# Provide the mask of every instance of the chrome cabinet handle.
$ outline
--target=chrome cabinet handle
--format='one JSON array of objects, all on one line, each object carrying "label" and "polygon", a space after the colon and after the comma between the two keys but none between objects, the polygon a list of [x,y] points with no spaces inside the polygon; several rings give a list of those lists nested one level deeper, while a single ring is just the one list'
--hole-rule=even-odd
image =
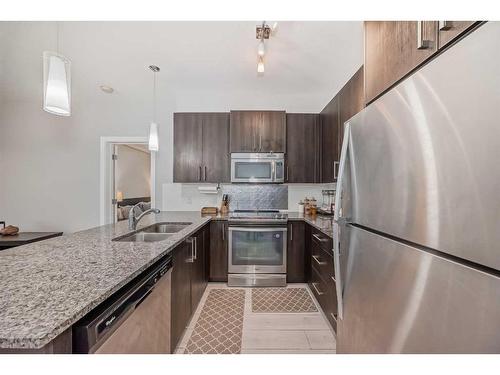
[{"label": "chrome cabinet handle", "polygon": [[334,179],[337,179],[338,177],[338,168],[337,168],[339,164],[339,161],[335,161],[333,164]]},{"label": "chrome cabinet handle", "polygon": [[322,265],[326,265],[327,263],[328,262],[324,262],[319,260],[319,256],[315,255],[312,255],[312,257],[317,263],[317,264],[321,266]]},{"label": "chrome cabinet handle", "polygon": [[417,21],[417,49],[428,49],[430,46],[430,40],[424,39],[424,22],[426,21]]},{"label": "chrome cabinet handle", "polygon": [[226,224],[222,223],[222,240],[224,243],[225,239],[225,225]]},{"label": "chrome cabinet handle", "polygon": [[287,164],[286,171],[286,179],[288,182],[289,178],[289,168]]},{"label": "chrome cabinet handle", "polygon": [[197,258],[197,237],[194,237],[194,241],[193,242],[194,246],[192,247],[194,247],[193,252],[193,260],[196,260]]},{"label": "chrome cabinet handle", "polygon": [[336,323],[337,323],[337,319],[334,313],[330,313],[331,316]]},{"label": "chrome cabinet handle", "polygon": [[186,262],[189,263],[193,263],[194,261],[194,237],[193,239],[192,237],[187,240],[191,245],[191,255],[190,259],[187,259]]},{"label": "chrome cabinet handle", "polygon": [[208,180],[207,179],[207,168],[208,167],[204,166],[204,181]]},{"label": "chrome cabinet handle", "polygon": [[444,30],[442,31],[449,30],[452,28],[452,22],[450,21],[439,21],[439,30]]},{"label": "chrome cabinet handle", "polygon": [[316,239],[321,242],[328,242],[329,240],[330,239],[322,238],[318,235],[316,234],[311,235]]},{"label": "chrome cabinet handle", "polygon": [[290,224],[290,241],[294,240],[293,239],[293,224]]},{"label": "chrome cabinet handle", "polygon": [[202,179],[202,169],[201,164],[199,167],[198,180],[201,181]]},{"label": "chrome cabinet handle", "polygon": [[259,151],[262,151],[262,136],[260,132],[259,133]]},{"label": "chrome cabinet handle", "polygon": [[324,294],[324,292],[322,292],[318,289],[316,285],[318,284],[316,283],[312,283],[312,285],[318,295],[320,296]]}]

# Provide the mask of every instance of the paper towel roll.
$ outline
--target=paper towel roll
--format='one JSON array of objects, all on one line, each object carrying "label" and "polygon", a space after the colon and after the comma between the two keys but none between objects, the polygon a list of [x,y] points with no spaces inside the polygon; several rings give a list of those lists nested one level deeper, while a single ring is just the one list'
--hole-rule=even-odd
[{"label": "paper towel roll", "polygon": [[219,190],[219,187],[217,186],[199,186],[198,189],[200,193],[205,194],[218,194]]}]

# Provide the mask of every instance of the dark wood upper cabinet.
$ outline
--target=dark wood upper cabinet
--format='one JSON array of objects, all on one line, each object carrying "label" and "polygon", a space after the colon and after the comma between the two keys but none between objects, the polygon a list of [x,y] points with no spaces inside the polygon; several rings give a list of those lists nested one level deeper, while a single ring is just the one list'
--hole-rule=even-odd
[{"label": "dark wood upper cabinet", "polygon": [[339,131],[339,95],[336,95],[320,113],[320,148],[321,160],[320,165],[321,183],[331,183],[336,181],[337,177],[339,161],[338,133]]},{"label": "dark wood upper cabinet", "polygon": [[301,283],[306,282],[305,255],[305,223],[301,221],[289,221],[288,226],[287,253],[287,282],[292,283]]},{"label": "dark wood upper cabinet", "polygon": [[212,221],[210,224],[210,238],[209,261],[209,281],[226,282],[228,277],[228,253],[227,230],[227,221]]},{"label": "dark wood upper cabinet", "polygon": [[459,36],[470,28],[478,22],[475,21],[438,21],[439,32],[438,39],[439,43],[438,48],[440,49],[442,48]]},{"label": "dark wood upper cabinet", "polygon": [[199,182],[202,178],[202,159],[203,155],[202,146],[202,115],[198,113],[174,113],[174,163],[173,178],[174,182]]},{"label": "dark wood upper cabinet", "polygon": [[289,113],[286,116],[286,142],[287,146],[286,161],[286,181],[289,183],[312,183],[319,182],[319,114]]},{"label": "dark wood upper cabinet", "polygon": [[363,65],[352,77],[341,90],[339,96],[339,122],[338,145],[339,155],[341,151],[345,125],[345,122],[362,110],[364,107],[364,70]]},{"label": "dark wood upper cabinet", "polygon": [[202,143],[203,155],[203,181],[214,183],[230,181],[230,164],[229,141],[229,113],[205,113],[203,116],[203,139]]},{"label": "dark wood upper cabinet", "polygon": [[[368,103],[372,101],[425,61],[436,52],[438,47],[437,22],[433,21],[368,21],[364,22],[365,30],[365,102]],[[417,32],[421,26],[421,33]]]},{"label": "dark wood upper cabinet", "polygon": [[231,111],[230,116],[230,152],[286,152],[286,123],[284,111]]},{"label": "dark wood upper cabinet", "polygon": [[229,113],[174,113],[174,182],[229,182]]},{"label": "dark wood upper cabinet", "polygon": [[260,111],[230,111],[230,152],[257,152],[258,146],[258,137],[257,130],[260,120]]},{"label": "dark wood upper cabinet", "polygon": [[259,152],[286,152],[286,113],[283,111],[263,111],[261,114],[261,120],[259,128]]}]

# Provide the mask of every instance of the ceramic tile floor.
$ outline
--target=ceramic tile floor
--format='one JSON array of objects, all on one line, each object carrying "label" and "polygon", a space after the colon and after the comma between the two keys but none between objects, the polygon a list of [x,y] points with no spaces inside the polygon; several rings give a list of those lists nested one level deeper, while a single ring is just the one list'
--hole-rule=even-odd
[{"label": "ceramic tile floor", "polygon": [[[334,334],[323,313],[306,284],[290,284],[287,288],[306,287],[318,308],[318,312],[300,313],[253,313],[251,303],[251,288],[245,288],[245,303],[243,323],[242,354],[289,354],[328,353],[332,354],[336,352],[336,346]],[[193,331],[209,292],[212,288],[228,288],[225,283],[209,283],[197,309],[192,318],[176,350],[178,354],[183,353],[189,339]]]}]

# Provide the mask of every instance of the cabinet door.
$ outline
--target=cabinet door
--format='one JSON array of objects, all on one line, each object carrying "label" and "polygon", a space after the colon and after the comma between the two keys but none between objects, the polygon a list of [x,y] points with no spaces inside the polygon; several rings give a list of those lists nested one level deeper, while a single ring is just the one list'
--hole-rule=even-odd
[{"label": "cabinet door", "polygon": [[227,221],[214,221],[210,223],[210,236],[209,269],[209,281],[225,282],[227,281],[228,273],[228,253],[227,230]]},{"label": "cabinet door", "polygon": [[353,76],[342,89],[339,95],[339,122],[338,145],[339,155],[340,153],[343,139],[345,123],[348,120],[364,108],[364,69],[363,65]]},{"label": "cabinet door", "polygon": [[230,152],[258,152],[258,139],[257,130],[261,120],[261,116],[259,111],[230,111]]},{"label": "cabinet door", "polygon": [[318,164],[319,158],[319,139],[318,135],[319,121],[319,114],[310,114],[290,113],[286,115],[286,139],[287,149],[286,158],[287,162],[286,171],[286,181],[290,183],[314,183],[319,181],[319,168]]},{"label": "cabinet door", "polygon": [[219,183],[217,182],[229,182],[230,178],[229,136],[229,113],[203,113],[203,133],[202,137],[203,151],[203,175],[202,180],[205,182]]},{"label": "cabinet door", "polygon": [[189,321],[191,314],[191,244],[184,242],[173,250],[173,265],[172,272],[171,295],[171,350],[174,351]]},{"label": "cabinet door", "polygon": [[261,118],[258,130],[258,138],[259,152],[286,152],[286,113],[283,111],[263,111],[261,114]]},{"label": "cabinet door", "polygon": [[[434,54],[437,50],[437,23],[433,21],[367,21],[364,23],[365,29],[365,77],[366,103],[369,103]],[[418,26],[422,26],[422,40],[426,41],[427,46],[418,46]]]},{"label": "cabinet door", "polygon": [[439,43],[439,48],[442,48],[467,30],[477,22],[474,21],[439,21],[439,33],[438,37]]},{"label": "cabinet door", "polygon": [[192,244],[193,248],[193,259],[191,277],[191,311],[194,312],[202,296],[206,286],[205,265],[205,253],[204,249],[205,233],[204,229],[197,232],[193,237],[194,240]]},{"label": "cabinet door", "polygon": [[300,221],[295,222],[289,222],[288,225],[287,257],[287,282],[292,283],[302,283],[306,281],[305,270],[305,223]]},{"label": "cabinet door", "polygon": [[174,113],[174,161],[173,182],[198,182],[202,180],[202,115],[198,113]]},{"label": "cabinet door", "polygon": [[320,137],[321,143],[321,182],[326,183],[335,182],[337,177],[339,158],[338,140],[339,122],[339,97],[337,94],[323,110],[320,114],[321,133]]}]

